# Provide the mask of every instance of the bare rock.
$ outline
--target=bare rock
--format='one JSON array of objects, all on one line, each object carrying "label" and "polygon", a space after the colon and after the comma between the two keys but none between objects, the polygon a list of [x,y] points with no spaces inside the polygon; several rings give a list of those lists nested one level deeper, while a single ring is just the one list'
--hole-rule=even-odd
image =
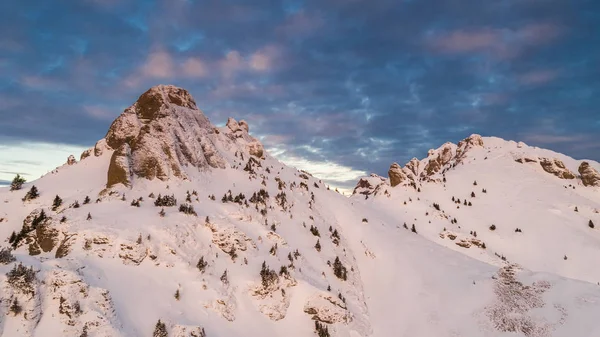
[{"label": "bare rock", "polygon": [[[437,156],[433,158],[429,159],[429,161],[425,167],[423,172],[422,172],[421,176],[427,176],[429,177],[438,172],[454,158],[454,153],[453,148],[454,144],[450,143],[446,143],[437,150]],[[434,157],[434,154],[431,154],[430,157]]]},{"label": "bare rock", "polygon": [[247,133],[249,133],[249,127],[248,123],[244,120],[240,120],[238,124],[239,124],[239,127]]},{"label": "bare rock", "polygon": [[248,144],[248,152],[252,155],[259,158],[264,158],[264,148],[262,144],[260,142],[256,141],[252,141],[252,142]]},{"label": "bare rock", "polygon": [[420,161],[416,158],[412,158],[405,166],[413,175],[417,176],[419,175],[420,165]]},{"label": "bare rock", "polygon": [[407,177],[398,163],[393,163],[390,167],[388,174],[390,181],[391,186],[394,187],[398,185],[407,179]]},{"label": "bare rock", "polygon": [[347,323],[353,319],[347,310],[346,305],[339,298],[326,294],[319,294],[309,298],[304,307],[304,312],[312,316],[312,319],[320,322],[329,324],[340,323]]},{"label": "bare rock", "polygon": [[114,152],[111,158],[107,174],[107,187],[111,187],[118,184],[122,184],[125,186],[131,186],[131,178],[132,174],[131,169],[130,152],[131,152],[128,144],[124,143]]},{"label": "bare rock", "polygon": [[575,175],[570,171],[566,168],[563,162],[555,158],[540,158],[540,164],[545,171],[558,177],[562,179],[574,179]]},{"label": "bare rock", "polygon": [[132,178],[139,177],[149,179],[167,180],[173,177],[186,178],[183,167],[190,166],[200,169],[225,168],[226,161],[216,148],[214,128],[206,116],[196,107],[196,103],[188,92],[178,87],[160,85],[150,89],[139,97],[135,104],[125,110],[112,124],[104,139],[98,142],[95,149],[96,153],[105,151],[104,144],[111,149],[115,149],[108,175],[107,188],[119,183],[131,186]]},{"label": "bare rock", "polygon": [[592,167],[590,165],[588,162],[582,162],[579,167],[578,171],[581,176],[582,181],[585,187],[586,186],[600,186],[600,173]]},{"label": "bare rock", "polygon": [[477,146],[481,147],[485,145],[481,136],[477,134],[472,134],[472,135],[459,142],[458,145],[459,148],[468,147],[473,147]]},{"label": "bare rock", "polygon": [[72,165],[76,164],[77,162],[77,161],[73,155],[70,155],[67,160],[67,165],[71,166]]},{"label": "bare rock", "polygon": [[101,139],[95,144],[94,149],[94,156],[99,157],[97,156],[101,156],[104,152],[112,150],[111,149],[108,145],[106,139]]}]

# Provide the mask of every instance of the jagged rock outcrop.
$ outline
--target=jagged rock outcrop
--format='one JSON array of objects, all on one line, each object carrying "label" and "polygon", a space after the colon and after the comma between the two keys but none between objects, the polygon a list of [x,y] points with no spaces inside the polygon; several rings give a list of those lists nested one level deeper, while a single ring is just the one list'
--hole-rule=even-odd
[{"label": "jagged rock outcrop", "polygon": [[141,178],[167,180],[171,178],[187,179],[187,170],[192,167],[199,170],[222,169],[228,167],[229,150],[239,151],[262,159],[265,155],[264,148],[260,142],[248,134],[249,128],[248,123],[230,118],[225,128],[216,128],[198,108],[193,98],[186,90],[168,85],[158,85],[143,93],[133,105],[125,110],[111,125],[105,137],[96,143],[95,147],[82,152],[81,159],[88,157],[92,154],[100,156],[113,150],[107,175],[107,188],[120,184],[130,187],[136,177]]},{"label": "jagged rock outcrop", "polygon": [[563,162],[555,158],[539,158],[539,162],[542,167],[545,171],[558,177],[562,179],[574,179],[575,175],[570,171],[566,168]]},{"label": "jagged rock outcrop", "polygon": [[420,176],[428,177],[438,172],[453,159],[455,154],[454,149],[455,145],[451,143],[446,143],[436,151],[430,152],[430,157],[435,155],[437,151],[437,156],[429,160]]},{"label": "jagged rock outcrop", "polygon": [[67,159],[67,165],[73,165],[77,163],[77,161],[73,155],[70,155]]},{"label": "jagged rock outcrop", "polygon": [[387,193],[387,189],[384,188],[389,187],[386,177],[382,177],[376,174],[371,174],[369,177],[361,178],[354,189],[352,194],[362,194],[368,196],[373,194],[377,195],[382,189],[385,189],[385,193]]},{"label": "jagged rock outcrop", "polygon": [[414,176],[419,176],[420,162],[417,158],[412,158],[405,166],[405,168],[409,170]]},{"label": "jagged rock outcrop", "polygon": [[588,162],[582,162],[579,167],[578,171],[581,176],[582,182],[585,186],[600,186],[600,173],[592,167],[590,165]]},{"label": "jagged rock outcrop", "polygon": [[390,181],[391,186],[394,187],[398,185],[407,179],[406,175],[403,171],[399,164],[395,163],[393,163],[390,167],[388,174]]},{"label": "jagged rock outcrop", "polygon": [[352,317],[347,310],[345,303],[333,296],[326,294],[319,294],[311,297],[306,303],[304,307],[304,312],[312,316],[312,319],[320,322],[329,324],[340,323],[347,323],[351,321]]},{"label": "jagged rock outcrop", "polygon": [[468,137],[461,141],[457,144],[459,148],[475,147],[476,146],[483,147],[484,145],[483,139],[480,135],[476,134],[472,134],[472,135]]}]

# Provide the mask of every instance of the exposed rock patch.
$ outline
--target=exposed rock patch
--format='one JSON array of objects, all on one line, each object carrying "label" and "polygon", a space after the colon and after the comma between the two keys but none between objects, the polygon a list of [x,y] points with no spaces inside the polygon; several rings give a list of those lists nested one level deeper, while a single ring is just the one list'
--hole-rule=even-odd
[{"label": "exposed rock patch", "polygon": [[407,177],[398,163],[393,163],[390,167],[390,168],[388,172],[389,177],[391,186],[394,187],[400,184],[407,179]]},{"label": "exposed rock patch", "polygon": [[590,166],[588,162],[582,162],[579,167],[578,171],[581,176],[582,181],[585,187],[586,186],[600,186],[600,173],[592,167]]},{"label": "exposed rock patch", "polygon": [[540,158],[540,164],[545,171],[558,177],[562,179],[574,179],[575,175],[570,171],[566,168],[563,162],[555,158]]},{"label": "exposed rock patch", "polygon": [[312,316],[312,319],[320,322],[329,324],[340,323],[348,323],[352,321],[352,317],[347,310],[345,303],[344,303],[336,297],[326,294],[320,294],[312,297],[307,301],[304,307],[304,312]]}]

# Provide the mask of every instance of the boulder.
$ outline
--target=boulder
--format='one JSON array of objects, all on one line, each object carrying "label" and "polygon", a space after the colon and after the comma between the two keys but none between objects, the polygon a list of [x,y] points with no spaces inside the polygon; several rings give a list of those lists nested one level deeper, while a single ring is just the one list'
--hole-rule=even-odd
[{"label": "boulder", "polygon": [[585,186],[596,186],[600,187],[600,173],[592,167],[591,167],[589,163],[584,161],[579,165],[578,171],[581,176],[582,181]]}]

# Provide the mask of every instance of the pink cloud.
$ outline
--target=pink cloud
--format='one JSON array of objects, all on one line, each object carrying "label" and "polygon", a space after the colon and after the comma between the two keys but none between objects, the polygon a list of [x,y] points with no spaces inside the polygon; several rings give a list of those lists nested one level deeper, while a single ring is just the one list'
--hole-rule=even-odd
[{"label": "pink cloud", "polygon": [[567,136],[562,136],[547,134],[530,134],[528,135],[524,135],[523,139],[527,142],[546,144],[568,143],[585,141],[586,137],[581,135]]},{"label": "pink cloud", "polygon": [[115,117],[115,113],[109,109],[100,106],[94,105],[90,106],[83,106],[84,111],[89,115],[97,119],[104,120],[111,120]]},{"label": "pink cloud", "polygon": [[301,11],[289,16],[284,23],[280,26],[276,28],[276,32],[283,35],[291,37],[301,37],[306,36],[311,34],[323,26],[324,22],[321,16],[315,15],[311,15],[304,11]]},{"label": "pink cloud", "polygon": [[561,36],[564,32],[564,28],[558,25],[549,23],[532,23],[519,28],[514,34],[524,43],[529,44],[544,44],[550,42],[555,39]]},{"label": "pink cloud", "polygon": [[279,60],[281,54],[281,50],[277,47],[272,45],[269,45],[258,50],[250,56],[249,64],[250,68],[256,71],[262,72],[263,71],[267,71],[273,68]]},{"label": "pink cloud", "polygon": [[501,29],[485,27],[476,29],[460,29],[432,35],[426,39],[426,45],[437,52],[449,54],[482,53],[486,53],[498,59],[510,59],[520,55],[524,48],[534,45],[541,45],[549,43],[561,36],[564,32],[563,27],[552,23],[532,23],[520,27],[516,29]]},{"label": "pink cloud", "polygon": [[20,79],[20,84],[31,89],[40,90],[61,90],[65,88],[65,84],[63,82],[53,79],[40,76],[25,76]]},{"label": "pink cloud", "polygon": [[499,42],[500,35],[492,29],[483,29],[478,31],[473,31],[457,30],[443,36],[434,38],[431,42],[434,47],[439,50],[450,53],[459,53],[479,51],[488,49],[495,45]]},{"label": "pink cloud", "polygon": [[168,78],[174,76],[174,66],[172,58],[170,54],[164,51],[157,51],[150,53],[147,59],[141,68],[142,75],[153,78]]},{"label": "pink cloud", "polygon": [[544,84],[552,81],[556,79],[558,75],[558,71],[554,70],[537,70],[535,71],[528,72],[518,77],[518,81],[523,84],[528,85],[535,85]]},{"label": "pink cloud", "polygon": [[201,59],[197,58],[189,58],[182,64],[182,71],[185,76],[192,77],[204,77],[208,74],[208,70],[206,65]]}]

